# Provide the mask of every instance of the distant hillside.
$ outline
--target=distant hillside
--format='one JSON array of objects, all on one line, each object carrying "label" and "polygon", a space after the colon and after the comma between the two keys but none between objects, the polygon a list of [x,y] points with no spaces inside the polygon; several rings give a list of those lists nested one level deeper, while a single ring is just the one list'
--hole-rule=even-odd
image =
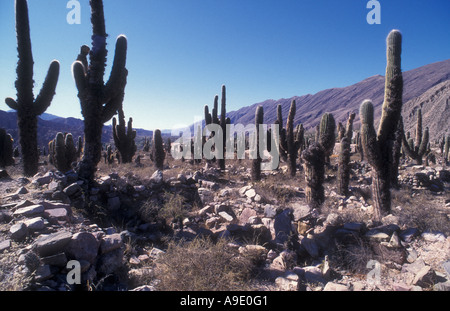
[{"label": "distant hillside", "polygon": [[[275,100],[268,100],[229,113],[228,115],[233,123],[249,124],[254,122],[254,116],[257,105],[262,105],[264,109],[264,122],[271,125],[276,119],[276,108],[278,104],[282,105],[284,122],[285,124],[291,102],[295,98],[297,108],[295,124],[303,123],[306,129],[314,127],[318,124],[321,117],[325,112],[332,112],[337,122],[346,120],[348,112],[356,112],[355,127],[360,123],[358,113],[361,102],[366,99],[371,99],[375,107],[375,119],[379,120],[381,113],[381,107],[384,96],[384,77],[377,74],[351,86],[340,88],[334,88],[321,91],[313,95],[298,96],[291,98]],[[450,124],[448,116],[450,107],[444,105],[450,96],[449,88],[440,83],[450,80],[450,59],[417,68],[403,73],[404,81],[404,100],[403,115],[405,119],[405,126],[408,130],[414,120],[408,116],[420,105],[424,105],[424,126],[428,126],[433,130],[429,132],[432,138],[436,136],[441,137],[445,131],[450,132]],[[440,89],[439,96],[432,95]],[[431,112],[426,115],[425,110]],[[438,111],[442,113],[434,115]],[[434,89],[438,85],[442,86]]]}]

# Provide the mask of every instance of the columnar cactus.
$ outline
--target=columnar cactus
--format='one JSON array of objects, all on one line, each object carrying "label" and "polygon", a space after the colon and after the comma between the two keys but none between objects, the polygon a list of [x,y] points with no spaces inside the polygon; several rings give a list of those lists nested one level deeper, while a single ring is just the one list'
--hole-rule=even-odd
[{"label": "columnar cactus", "polygon": [[445,140],[444,149],[444,162],[449,163],[450,161],[450,151],[449,153],[450,145],[450,135],[448,135]]},{"label": "columnar cactus", "polygon": [[395,133],[401,116],[403,85],[403,79],[401,69],[401,52],[402,34],[397,30],[392,30],[387,38],[387,60],[384,102],[382,108],[382,114],[377,134],[374,128],[373,105],[370,100],[366,100],[362,103],[360,108],[361,130],[361,139],[365,154],[369,163],[372,167],[372,197],[374,208],[374,219],[379,222],[383,215],[389,213],[391,209],[391,196],[390,191],[391,181],[392,157],[392,150],[395,138]]},{"label": "columnar cactus", "polygon": [[150,139],[148,137],[144,137],[143,150],[145,152],[149,152],[150,150]]},{"label": "columnar cactus", "polygon": [[348,118],[346,127],[340,126],[345,130],[341,130],[340,136],[342,137],[340,141],[340,147],[338,165],[338,193],[345,196],[348,196],[349,192],[348,186],[349,188],[350,169],[349,165],[350,161],[351,148],[350,143],[352,138],[353,132],[353,121],[355,117],[355,113],[351,113]]},{"label": "columnar cactus", "polygon": [[12,109],[17,111],[17,119],[19,131],[19,141],[22,151],[23,173],[27,176],[32,176],[37,173],[39,156],[37,142],[37,117],[46,111],[49,106],[54,96],[56,87],[58,81],[60,65],[58,61],[54,60],[50,65],[48,72],[41,90],[38,96],[34,99],[33,88],[34,81],[33,78],[33,60],[30,36],[30,31],[27,0],[16,0],[15,4],[18,51],[17,79],[15,83],[17,94],[17,100],[10,98],[6,98],[5,103]]},{"label": "columnar cactus", "polygon": [[347,137],[343,136],[342,140],[340,142],[340,148],[338,164],[338,193],[344,196],[348,196],[349,192],[349,185],[350,169],[349,165],[350,159],[350,144]]},{"label": "columnar cactus", "polygon": [[325,198],[323,185],[324,181],[325,169],[325,154],[324,150],[320,144],[315,142],[309,146],[306,150],[302,152],[302,157],[304,162],[303,165],[305,173],[306,186],[305,191],[306,197],[306,201],[310,207],[314,208],[318,208],[323,203]]},{"label": "columnar cactus", "polygon": [[322,117],[320,125],[319,136],[319,143],[324,150],[325,154],[325,159],[326,163],[330,163],[330,157],[333,151],[335,143],[335,134],[336,126],[334,118],[331,113],[325,113]]},{"label": "columnar cactus", "polygon": [[227,139],[226,134],[226,126],[227,122],[226,111],[226,89],[225,85],[222,85],[221,109],[220,120],[220,126],[222,130],[223,142],[222,156],[221,157],[218,162],[221,170],[225,170],[225,159],[226,139]]},{"label": "columnar cactus", "polygon": [[294,121],[296,110],[296,104],[295,100],[292,100],[290,108],[286,125],[286,146],[284,146],[284,142],[280,145],[281,149],[288,147],[284,150],[288,155],[290,176],[295,176],[297,167],[296,162],[298,156],[298,152],[304,142],[304,130],[301,124],[298,125],[294,133]]},{"label": "columnar cactus", "polygon": [[253,181],[257,181],[261,180],[261,167],[262,159],[260,154],[259,141],[260,130],[259,125],[263,124],[264,120],[264,111],[262,106],[258,106],[255,113],[256,137],[255,135],[256,143],[256,158],[252,160],[252,165],[251,176]]},{"label": "columnar cactus", "polygon": [[[73,73],[78,91],[78,95],[80,102],[84,119],[84,127],[85,141],[83,158],[78,167],[80,177],[92,183],[97,167],[97,165],[101,158],[101,138],[103,125],[113,117],[121,106],[123,101],[128,72],[126,68],[127,41],[126,37],[122,35],[117,38],[115,54],[110,77],[107,83],[104,83],[104,75],[106,64],[107,51],[106,46],[106,35],[103,5],[103,0],[90,0],[91,12],[91,20],[93,32],[92,39],[92,47],[90,50],[83,46],[80,54],[73,65]],[[89,51],[89,66],[86,68],[87,60],[87,55]]]},{"label": "columnar cactus", "polygon": [[136,131],[132,129],[132,118],[129,118],[128,125],[125,129],[125,118],[122,107],[118,111],[119,117],[119,123],[118,125],[115,116],[113,119],[113,136],[116,148],[120,154],[122,163],[131,163],[132,159],[136,152],[137,148],[135,142],[136,135]]},{"label": "columnar cactus", "polygon": [[279,126],[279,150],[280,156],[283,161],[287,161],[287,152],[288,148],[287,143],[287,132],[285,128],[283,128],[282,105],[278,103],[277,108],[277,119],[275,123]]},{"label": "columnar cactus", "polygon": [[83,146],[82,137],[80,136],[79,135],[76,148],[76,153],[78,159],[81,155],[83,151]]},{"label": "columnar cactus", "polygon": [[72,134],[64,134],[60,132],[56,135],[55,139],[49,142],[49,160],[60,172],[65,173],[72,169],[72,163],[77,160],[76,149],[74,143]]},{"label": "columnar cactus", "polygon": [[152,155],[152,159],[153,157],[155,167],[159,170],[163,170],[164,166],[165,154],[162,136],[160,130],[156,129],[153,134]]},{"label": "columnar cactus", "polygon": [[319,133],[317,139],[318,141],[311,145],[306,150],[302,152],[303,164],[305,172],[306,188],[306,201],[311,207],[316,208],[322,204],[324,200],[324,189],[323,185],[325,169],[325,159],[328,154],[330,156],[335,143],[335,128],[334,117],[329,113],[325,113],[322,117],[319,127],[317,131]]},{"label": "columnar cactus", "polygon": [[418,109],[417,117],[416,132],[416,138],[415,142],[411,138],[409,143],[403,133],[403,136],[402,134],[403,149],[405,153],[419,165],[421,165],[423,156],[426,155],[428,143],[429,143],[429,131],[428,126],[422,133],[422,116],[421,109]]},{"label": "columnar cactus", "polygon": [[4,167],[12,165],[14,165],[15,162],[13,156],[13,139],[10,134],[7,134],[5,129],[1,128],[0,129],[0,167]]}]

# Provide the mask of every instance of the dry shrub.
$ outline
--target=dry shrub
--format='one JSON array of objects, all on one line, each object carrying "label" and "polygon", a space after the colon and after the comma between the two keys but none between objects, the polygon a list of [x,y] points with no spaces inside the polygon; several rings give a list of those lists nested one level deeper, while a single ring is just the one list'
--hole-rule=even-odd
[{"label": "dry shrub", "polygon": [[[445,209],[444,205],[440,202],[439,197],[426,192],[419,193],[412,197],[411,195],[411,191],[402,189],[403,190],[393,190],[392,195],[393,206],[392,214],[399,217],[399,225],[410,228],[413,227],[418,229],[423,232],[426,231],[438,231],[444,233],[446,236],[450,235],[450,222],[447,215],[448,213]],[[395,208],[400,205],[400,209]]]},{"label": "dry shrub", "polygon": [[175,242],[170,242],[166,253],[161,256],[156,262],[155,277],[160,281],[157,286],[157,290],[168,291],[226,291],[249,290],[249,283],[252,267],[252,263],[250,258],[245,258],[239,255],[236,249],[229,248],[227,240],[221,239],[215,243],[207,238],[197,238],[190,242],[185,241]]}]

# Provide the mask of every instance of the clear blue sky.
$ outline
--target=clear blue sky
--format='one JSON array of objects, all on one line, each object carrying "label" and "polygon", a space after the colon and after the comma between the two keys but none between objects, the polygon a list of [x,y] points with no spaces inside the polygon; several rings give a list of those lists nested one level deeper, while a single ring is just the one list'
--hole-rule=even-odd
[{"label": "clear blue sky", "polygon": [[[324,89],[347,86],[374,75],[385,73],[385,38],[391,29],[400,29],[403,34],[403,70],[409,70],[431,63],[448,59],[450,55],[450,0],[444,0],[381,0],[381,25],[370,25],[366,22],[367,0],[128,0],[105,0],[106,29],[108,34],[108,64],[105,80],[109,77],[116,36],[124,33],[129,39],[127,65],[129,74],[124,103],[125,118],[133,117],[135,128],[156,129],[167,129],[178,125],[194,123],[194,116],[203,117],[203,105],[212,105],[215,94],[220,93],[221,85],[227,85],[227,110],[230,111],[269,99],[277,99],[312,94]],[[61,71],[55,97],[47,112],[61,116],[81,118],[80,107],[71,71],[71,66],[82,44],[90,44],[91,29],[89,0],[81,0],[81,25],[69,25],[66,21],[68,0],[28,0],[34,61],[35,95],[39,92],[50,62],[55,58],[61,62]],[[2,53],[0,61],[0,109],[8,110],[3,98],[17,96],[14,86],[17,57],[14,14],[14,0],[0,0],[0,44]]]}]

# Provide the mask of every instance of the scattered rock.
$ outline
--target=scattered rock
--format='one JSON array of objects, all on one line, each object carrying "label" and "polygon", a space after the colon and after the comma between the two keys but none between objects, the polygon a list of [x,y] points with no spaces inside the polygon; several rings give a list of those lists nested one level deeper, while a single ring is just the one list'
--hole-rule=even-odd
[{"label": "scattered rock", "polygon": [[11,246],[11,241],[9,240],[5,240],[0,242],[0,253],[1,253],[6,250],[8,250]]},{"label": "scattered rock", "polygon": [[11,238],[12,239],[15,241],[19,241],[23,240],[26,236],[28,232],[27,227],[23,222],[22,222],[15,224],[9,229]]},{"label": "scattered rock", "polygon": [[91,233],[85,232],[81,232],[73,235],[65,250],[68,256],[79,261],[84,260],[88,261],[89,263],[93,264],[98,254],[99,244],[100,244],[97,240]]},{"label": "scattered rock", "polygon": [[325,286],[323,290],[324,291],[349,291],[349,289],[346,285],[333,282],[328,282]]},{"label": "scattered rock", "polygon": [[29,206],[17,209],[13,214],[13,216],[23,216],[28,217],[40,215],[44,212],[45,209],[43,205],[32,205],[30,206]]},{"label": "scattered rock", "polygon": [[65,231],[61,231],[47,235],[42,235],[35,241],[34,246],[37,252],[41,257],[45,257],[57,254],[63,252],[65,247],[70,241],[72,237],[72,233]]},{"label": "scattered rock", "polygon": [[113,251],[122,247],[123,245],[122,239],[120,235],[121,234],[115,234],[107,235],[103,238],[101,242],[100,247],[101,254],[109,253],[109,252]]}]

